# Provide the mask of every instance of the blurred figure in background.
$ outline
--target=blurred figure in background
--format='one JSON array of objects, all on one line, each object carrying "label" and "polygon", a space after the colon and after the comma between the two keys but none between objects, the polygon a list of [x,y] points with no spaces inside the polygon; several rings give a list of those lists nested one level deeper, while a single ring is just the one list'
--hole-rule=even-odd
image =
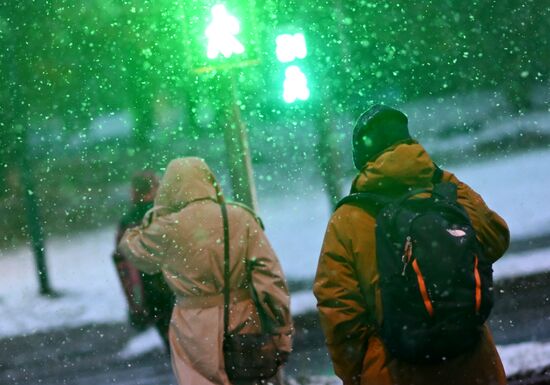
[{"label": "blurred figure in background", "polygon": [[113,258],[129,308],[129,320],[132,326],[139,330],[143,330],[151,325],[155,325],[169,353],[168,333],[169,325],[174,302],[174,295],[164,279],[161,273],[149,274],[140,271],[118,250],[118,243],[127,229],[136,226],[141,223],[146,212],[152,208],[155,195],[159,184],[157,176],[151,171],[144,171],[134,174],[131,183],[131,205],[128,211],[120,221],[116,238],[116,247]]},{"label": "blurred figure in background", "polygon": [[[127,230],[118,247],[141,269],[150,273],[162,272],[176,294],[177,300],[170,326],[170,342],[173,369],[180,385],[224,385],[281,384],[279,366],[285,363],[291,350],[292,324],[289,306],[289,293],[279,261],[268,241],[259,220],[251,210],[241,205],[226,204],[221,189],[209,167],[200,158],[181,158],[171,161],[160,184],[153,209],[146,216],[141,226]],[[240,347],[247,347],[247,339],[253,339],[259,335],[266,336],[268,351],[252,345],[239,351]],[[269,375],[262,377],[250,374],[258,368]],[[257,365],[241,371],[253,362]]]}]

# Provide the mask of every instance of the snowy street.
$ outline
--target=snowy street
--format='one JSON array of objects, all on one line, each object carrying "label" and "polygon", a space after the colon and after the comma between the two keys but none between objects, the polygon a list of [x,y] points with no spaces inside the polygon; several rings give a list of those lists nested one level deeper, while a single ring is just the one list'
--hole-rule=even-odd
[{"label": "snowy street", "polygon": [[[2,339],[0,343],[3,360],[0,366],[0,381],[3,385],[32,384],[56,385],[61,384],[84,385],[105,385],[114,383],[126,385],[175,385],[168,357],[163,350],[162,342],[153,328],[139,334],[128,329],[125,323],[107,323],[102,323],[73,327]],[[523,279],[506,280],[497,286],[497,301],[490,323],[511,384],[524,384],[526,376],[530,378],[529,384],[545,384],[536,379],[542,368],[550,369],[550,343],[542,343],[533,341],[550,341],[548,294],[550,290],[550,271]],[[310,312],[295,317],[296,327],[295,350],[286,369],[289,384],[330,385],[340,383],[332,376],[330,364],[315,314]]]},{"label": "snowy street", "polygon": [[[0,312],[9,316],[0,318],[0,336],[12,336],[54,328],[77,326],[97,322],[124,322],[126,314],[126,306],[111,258],[114,247],[115,228],[111,227],[85,233],[73,234],[49,239],[46,247],[52,286],[64,295],[52,302],[39,297],[33,259],[29,248],[21,247],[14,250],[0,250],[0,268],[4,273],[0,285]],[[550,162],[550,151],[538,151],[467,167],[452,169],[455,174],[482,194],[488,205],[502,215],[510,227],[512,242],[511,251],[494,265],[496,279],[536,273],[550,270],[550,261],[546,247],[539,248],[541,240],[547,239],[550,226],[550,210],[545,210],[548,190],[547,166]],[[266,226],[266,232],[281,261],[286,277],[292,283],[297,282],[297,288],[307,288],[315,272],[318,255],[330,213],[329,204],[317,181],[306,188],[293,190],[291,185],[285,195],[260,197],[260,214]],[[293,313],[313,308],[312,296],[307,291],[292,302]],[[529,240],[538,241],[532,245]]]},{"label": "snowy street", "polygon": [[[52,283],[63,295],[55,300],[38,297],[31,252],[25,248],[1,252],[0,269],[4,272],[0,287],[0,337],[0,356],[4,357],[0,372],[1,384],[27,384],[31,378],[44,384],[99,384],[103,383],[168,384],[172,381],[170,366],[160,349],[162,344],[154,331],[137,336],[125,326],[126,306],[110,257],[113,249],[114,228],[53,239],[47,245]],[[547,236],[541,229],[548,228],[550,213],[539,209],[545,200],[545,165],[550,163],[550,152],[541,152],[457,170],[457,175],[482,193],[490,206],[502,214],[510,225],[513,239],[520,245],[494,265],[498,299],[490,323],[509,375],[532,371],[550,365],[549,343],[550,337],[550,249],[541,240]],[[262,202],[262,212],[270,239],[279,255],[291,286],[296,288],[292,294],[292,310],[296,318],[297,334],[295,350],[287,370],[296,380],[313,375],[328,375],[332,373],[315,314],[315,301],[308,287],[315,271],[317,255],[329,213],[328,205],[320,191],[315,195],[317,204],[309,204],[307,213],[300,208],[302,198],[311,202],[312,191],[302,190],[302,196],[280,200],[269,197]],[[504,171],[509,179],[514,179],[513,188],[502,188]],[[521,168],[511,168],[507,163],[523,164]],[[286,220],[289,216],[296,219],[289,224]]]},{"label": "snowy street", "polygon": [[274,362],[288,357],[281,385],[342,385],[336,371],[346,384],[455,385],[550,385],[550,49],[550,0],[403,1],[185,0],[60,0],[52,1],[2,1],[0,13],[0,385],[214,385],[257,374],[229,362],[228,334],[273,333],[277,358],[266,356],[264,347],[241,345],[245,357]]}]

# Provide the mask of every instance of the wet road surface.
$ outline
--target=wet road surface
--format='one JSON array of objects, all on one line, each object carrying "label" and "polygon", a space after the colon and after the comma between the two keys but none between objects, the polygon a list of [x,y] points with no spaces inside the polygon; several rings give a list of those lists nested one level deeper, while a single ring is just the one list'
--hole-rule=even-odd
[{"label": "wet road surface", "polygon": [[[0,340],[0,385],[106,385],[110,384],[127,385],[176,385],[167,354],[157,350],[133,359],[122,359],[118,354],[136,333],[123,324],[107,325],[98,324],[79,328],[8,338]],[[550,272],[525,277],[499,281],[495,288],[496,304],[489,322],[497,344],[508,344],[526,341],[550,341]],[[286,373],[301,383],[306,383],[306,379],[313,375],[332,375],[331,367],[316,314],[312,313],[296,317],[295,350],[286,368]],[[550,375],[542,373],[534,373],[530,380],[524,379],[509,382],[520,384],[543,384]],[[297,286],[308,287],[307,282]]]}]

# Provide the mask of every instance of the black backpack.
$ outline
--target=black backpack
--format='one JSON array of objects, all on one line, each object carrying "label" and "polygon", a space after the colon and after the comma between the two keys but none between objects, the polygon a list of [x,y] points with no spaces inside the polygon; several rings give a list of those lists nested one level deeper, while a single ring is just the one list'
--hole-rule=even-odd
[{"label": "black backpack", "polygon": [[383,321],[379,331],[387,351],[393,356],[404,361],[419,364],[445,361],[469,351],[479,341],[483,324],[487,318],[493,305],[493,284],[491,263],[487,260],[466,211],[457,201],[456,185],[448,182],[435,184],[433,190],[412,190],[394,201],[371,193],[351,194],[339,202],[338,206],[348,203],[370,208],[378,212],[376,219],[376,251],[383,312]]}]

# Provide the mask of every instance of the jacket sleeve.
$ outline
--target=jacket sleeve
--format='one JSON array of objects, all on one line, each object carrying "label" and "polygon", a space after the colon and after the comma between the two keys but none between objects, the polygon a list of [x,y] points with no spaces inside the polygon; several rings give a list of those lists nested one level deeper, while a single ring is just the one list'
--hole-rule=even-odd
[{"label": "jacket sleeve", "polygon": [[458,201],[467,211],[481,243],[485,248],[488,257],[493,262],[499,259],[505,252],[509,246],[510,236],[508,227],[503,218],[489,208],[479,194],[467,185],[459,180],[451,173],[444,171],[443,180],[449,181],[457,185]]},{"label": "jacket sleeve", "polygon": [[336,212],[329,223],[326,232],[319,260],[314,286],[314,293],[317,299],[317,305],[320,316],[321,325],[325,334],[327,346],[333,362],[335,372],[343,381],[345,385],[359,384],[362,370],[362,362],[366,349],[368,337],[370,332],[366,318],[366,307],[355,271],[351,245],[338,231],[338,212]]},{"label": "jacket sleeve", "polygon": [[142,225],[127,229],[124,234],[119,244],[119,249],[122,254],[131,260],[138,269],[150,274],[161,272],[163,260],[167,254],[168,248],[173,237],[170,235],[174,233],[174,221],[171,215],[159,216],[155,215],[155,212],[151,211],[145,215]]},{"label": "jacket sleeve", "polygon": [[250,273],[253,287],[256,293],[259,304],[261,307],[270,324],[278,350],[286,352],[290,352],[292,348],[292,338],[293,328],[290,310],[290,298],[288,288],[278,259],[262,229],[254,220],[249,226],[248,233],[247,263],[249,264]]}]

